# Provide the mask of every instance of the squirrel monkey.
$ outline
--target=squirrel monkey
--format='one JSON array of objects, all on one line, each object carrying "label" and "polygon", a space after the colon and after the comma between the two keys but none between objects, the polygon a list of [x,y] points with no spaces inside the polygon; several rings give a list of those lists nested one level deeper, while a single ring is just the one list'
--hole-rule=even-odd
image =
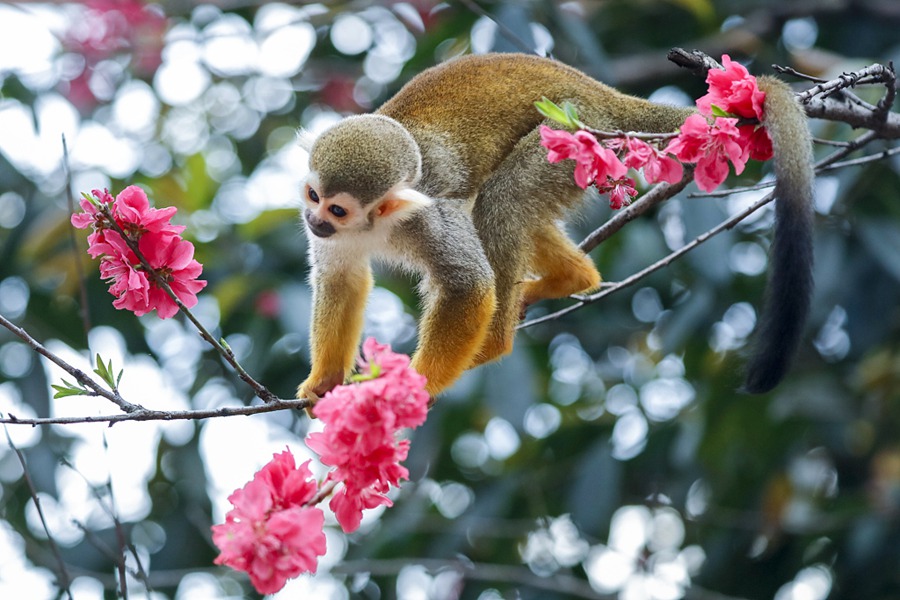
[{"label": "squirrel monkey", "polygon": [[[571,242],[558,224],[565,210],[578,204],[585,192],[574,183],[570,164],[547,162],[538,127],[545,121],[533,104],[545,96],[558,104],[571,101],[583,121],[596,129],[668,133],[677,130],[694,109],[661,105],[624,94],[554,60],[519,54],[463,56],[429,69],[415,77],[373,114],[347,117],[312,142],[304,194],[314,301],[311,329],[312,372],[298,389],[298,397],[314,400],[343,381],[355,363],[367,296],[372,286],[371,257],[420,274],[424,310],[412,366],[428,378],[427,391],[433,396],[453,383],[463,371],[509,353],[523,308],[541,299],[559,298],[597,288],[602,280],[592,261]],[[760,87],[767,93],[765,114],[776,157],[777,211],[768,299],[745,388],[756,393],[771,389],[782,377],[799,341],[811,294],[812,167],[811,144],[805,116],[787,85],[773,78],[759,78]]]}]

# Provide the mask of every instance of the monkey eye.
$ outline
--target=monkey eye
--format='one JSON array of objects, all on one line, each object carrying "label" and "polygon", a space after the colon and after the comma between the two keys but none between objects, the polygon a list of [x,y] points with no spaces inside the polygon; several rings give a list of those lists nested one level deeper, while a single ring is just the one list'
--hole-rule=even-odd
[{"label": "monkey eye", "polygon": [[337,217],[343,217],[347,215],[347,211],[341,207],[337,205],[331,205],[328,210],[332,214]]},{"label": "monkey eye", "polygon": [[315,203],[319,203],[320,199],[316,191],[314,190],[310,187],[309,189],[308,187],[308,196],[311,201]]}]

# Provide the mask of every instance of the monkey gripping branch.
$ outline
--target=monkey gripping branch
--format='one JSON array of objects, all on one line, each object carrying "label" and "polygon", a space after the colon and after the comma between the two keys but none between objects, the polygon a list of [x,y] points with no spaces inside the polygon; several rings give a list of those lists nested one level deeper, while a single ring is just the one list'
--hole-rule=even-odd
[{"label": "monkey gripping branch", "polygon": [[[330,469],[321,482],[314,480],[309,462],[297,466],[289,450],[278,454],[245,485],[230,495],[233,507],[223,524],[213,526],[213,540],[222,552],[215,562],[248,572],[253,585],[263,594],[278,591],[288,579],[317,569],[318,557],[325,553],[324,512],[316,506],[330,496],[329,506],[345,532],[357,530],[364,510],[392,504],[385,494],[409,475],[401,463],[409,452],[409,441],[398,439],[400,430],[420,426],[427,416],[428,397],[425,378],[410,367],[410,359],[369,338],[364,344],[358,375],[324,395],[311,410],[325,424],[322,432],[308,435],[306,443]],[[592,184],[609,195],[613,208],[624,206],[637,194],[633,179],[626,177],[628,169],[643,169],[646,181],[674,183],[683,179],[682,162],[696,165],[692,175],[700,188],[710,192],[727,178],[729,161],[739,174],[749,158],[765,160],[773,154],[762,108],[765,96],[746,69],[724,56],[724,69],[708,71],[709,93],[697,101],[699,113],[689,117],[677,134],[669,135],[593,131],[583,125],[572,108],[546,102],[538,103],[539,110],[577,133],[541,128],[541,137],[550,161],[575,160],[574,182],[583,189]],[[73,226],[93,229],[88,239],[90,256],[101,259],[100,272],[115,297],[114,306],[142,315],[155,310],[160,318],[169,318],[181,310],[264,401],[263,410],[308,407],[308,402],[277,400],[240,368],[229,349],[211,338],[189,311],[207,282],[198,279],[203,267],[193,258],[194,246],[180,237],[184,227],[170,224],[176,208],[152,209],[142,189],[131,185],[114,198],[109,192],[96,190],[80,202],[83,212],[72,216]],[[112,367],[99,360],[96,372],[114,392],[110,395],[90,377],[61,361],[25,332],[0,316],[0,323],[30,343],[32,347],[75,376],[79,385],[55,386],[58,395],[100,394],[118,405],[126,414],[81,421],[195,418],[264,412],[258,406],[231,412],[186,411],[184,415],[152,411],[126,402],[118,394]],[[835,84],[822,81],[816,89],[823,94],[860,82],[848,77]],[[879,121],[882,132],[869,138],[885,137],[896,123],[886,115]],[[25,420],[9,415],[1,420],[8,423],[70,422],[56,419]]]}]

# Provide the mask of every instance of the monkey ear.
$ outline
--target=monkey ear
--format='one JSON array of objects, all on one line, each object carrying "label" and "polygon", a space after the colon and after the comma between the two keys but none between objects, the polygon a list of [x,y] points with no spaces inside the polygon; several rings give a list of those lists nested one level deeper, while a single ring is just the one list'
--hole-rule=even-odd
[{"label": "monkey ear", "polygon": [[410,215],[420,209],[427,207],[432,203],[432,199],[425,195],[411,188],[405,187],[389,190],[374,209],[376,215],[380,217],[395,216],[402,218]]},{"label": "monkey ear", "polygon": [[297,142],[300,147],[307,152],[310,152],[317,137],[315,133],[301,127],[297,131]]}]

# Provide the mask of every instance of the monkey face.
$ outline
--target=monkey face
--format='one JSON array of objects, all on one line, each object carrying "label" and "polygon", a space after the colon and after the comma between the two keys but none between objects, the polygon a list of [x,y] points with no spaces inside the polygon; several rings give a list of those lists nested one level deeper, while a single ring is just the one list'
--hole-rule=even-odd
[{"label": "monkey face", "polygon": [[304,197],[306,205],[303,212],[305,224],[312,234],[320,238],[327,238],[345,231],[355,231],[367,228],[366,210],[352,195],[345,193],[339,193],[326,197],[322,196],[318,190],[318,178],[315,173],[311,173],[304,187]]}]

